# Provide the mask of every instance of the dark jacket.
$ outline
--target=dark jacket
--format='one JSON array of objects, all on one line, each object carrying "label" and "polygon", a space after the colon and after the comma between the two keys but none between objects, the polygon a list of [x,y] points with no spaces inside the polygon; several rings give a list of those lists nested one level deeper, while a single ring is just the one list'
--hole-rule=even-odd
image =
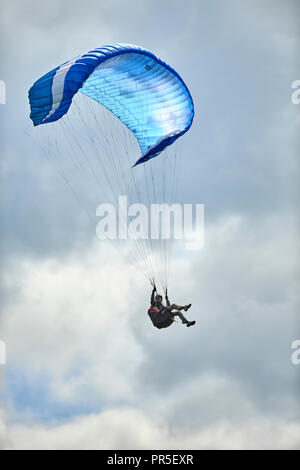
[{"label": "dark jacket", "polygon": [[165,328],[169,326],[174,322],[170,314],[170,312],[167,308],[170,304],[168,297],[166,295],[166,301],[167,307],[161,303],[155,300],[155,288],[153,288],[150,301],[150,307],[148,311],[148,314],[154,326],[160,329]]}]

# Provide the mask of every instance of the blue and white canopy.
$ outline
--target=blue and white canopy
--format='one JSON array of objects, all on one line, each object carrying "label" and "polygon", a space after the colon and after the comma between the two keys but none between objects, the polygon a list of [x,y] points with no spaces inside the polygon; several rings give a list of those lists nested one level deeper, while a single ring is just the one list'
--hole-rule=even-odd
[{"label": "blue and white canopy", "polygon": [[29,91],[29,98],[31,110],[30,116],[35,126],[59,120],[69,109],[74,95],[79,91],[100,103],[120,119],[134,134],[139,144],[142,154],[136,164],[143,163],[159,154],[165,148],[186,132],[191,126],[194,114],[193,102],[188,89],[182,79],[176,71],[152,53],[140,47],[126,44],[115,44],[95,49],[63,64],[47,73],[36,81]]}]

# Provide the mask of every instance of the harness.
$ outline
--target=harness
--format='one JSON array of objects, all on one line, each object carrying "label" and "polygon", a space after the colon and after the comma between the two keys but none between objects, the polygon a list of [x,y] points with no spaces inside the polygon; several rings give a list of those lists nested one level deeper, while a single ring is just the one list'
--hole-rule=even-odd
[{"label": "harness", "polygon": [[150,307],[148,310],[148,314],[154,326],[160,329],[165,328],[171,325],[174,321],[171,316],[170,313],[166,307],[165,307],[161,310],[156,309],[158,308]]}]

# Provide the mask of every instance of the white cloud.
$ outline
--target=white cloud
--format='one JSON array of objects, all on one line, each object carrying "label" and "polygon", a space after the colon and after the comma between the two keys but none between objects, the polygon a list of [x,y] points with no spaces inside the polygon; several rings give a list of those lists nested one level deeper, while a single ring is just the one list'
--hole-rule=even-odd
[{"label": "white cloud", "polygon": [[23,449],[63,450],[116,449],[232,449],[296,449],[300,447],[299,434],[300,428],[299,424],[281,421],[271,422],[265,419],[253,417],[237,426],[232,425],[228,420],[200,431],[196,430],[190,433],[185,433],[179,430],[171,433],[165,425],[148,414],[128,407],[111,409],[102,413],[76,419],[66,424],[54,426],[33,425],[29,427],[22,425],[13,425],[7,434],[4,449],[18,450]]},{"label": "white cloud", "polygon": [[[19,367],[30,368],[31,372],[37,374],[42,373],[51,375],[50,386],[56,399],[69,401],[73,399],[85,384],[98,390],[99,394],[112,400],[130,392],[130,377],[139,361],[140,347],[134,342],[128,324],[131,312],[128,303],[129,294],[135,282],[132,271],[122,264],[108,246],[105,255],[99,251],[99,241],[87,252],[62,261],[50,259],[44,261],[18,260],[17,269],[6,273],[6,289],[12,284],[18,283],[18,296],[4,309],[1,333],[5,339],[8,348],[9,362]],[[80,370],[81,377],[74,377],[72,370]],[[70,376],[66,382],[65,375]]]}]

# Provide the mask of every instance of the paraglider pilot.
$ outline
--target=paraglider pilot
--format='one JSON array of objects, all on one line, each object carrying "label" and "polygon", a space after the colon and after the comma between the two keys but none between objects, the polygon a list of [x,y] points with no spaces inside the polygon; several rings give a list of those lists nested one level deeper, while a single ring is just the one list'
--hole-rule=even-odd
[{"label": "paraglider pilot", "polygon": [[165,297],[166,305],[163,305],[163,297],[159,294],[157,294],[157,290],[155,285],[153,282],[153,287],[148,314],[154,326],[160,329],[169,327],[174,321],[174,317],[177,316],[181,319],[182,324],[184,324],[188,327],[195,325],[195,321],[190,321],[186,319],[182,312],[183,309],[186,312],[191,306],[190,304],[184,306],[180,306],[175,304],[171,304],[168,297],[167,288],[165,292]]}]

